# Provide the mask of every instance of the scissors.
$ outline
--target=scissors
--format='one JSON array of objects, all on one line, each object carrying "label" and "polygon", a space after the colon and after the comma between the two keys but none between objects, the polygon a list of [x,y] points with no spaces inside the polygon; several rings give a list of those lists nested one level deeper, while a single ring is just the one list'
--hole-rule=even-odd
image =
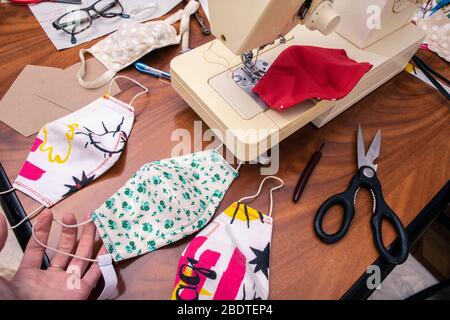
[{"label": "scissors", "polygon": [[[378,131],[367,153],[365,151],[364,138],[361,126],[359,124],[357,140],[357,150],[358,172],[352,179],[348,188],[345,192],[333,196],[324,202],[317,212],[314,223],[314,228],[319,239],[326,243],[330,244],[335,243],[342,239],[347,233],[355,213],[356,198],[360,188],[365,188],[369,190],[372,196],[373,204],[373,213],[371,221],[372,232],[375,245],[378,252],[383,259],[388,262],[397,265],[406,261],[409,250],[409,240],[405,229],[399,218],[387,204],[383,196],[380,182],[377,177],[377,166],[373,163],[380,156],[381,138],[381,131]],[[333,234],[327,234],[323,229],[323,220],[329,209],[336,205],[341,206],[344,210],[343,220],[342,224],[337,232]],[[394,228],[398,237],[400,244],[399,252],[395,254],[384,246],[382,235],[382,222],[384,219],[389,221]]]},{"label": "scissors", "polygon": [[81,0],[10,0],[11,3],[16,4],[28,5],[37,4],[43,2],[51,2],[60,3],[77,4],[81,4]]}]

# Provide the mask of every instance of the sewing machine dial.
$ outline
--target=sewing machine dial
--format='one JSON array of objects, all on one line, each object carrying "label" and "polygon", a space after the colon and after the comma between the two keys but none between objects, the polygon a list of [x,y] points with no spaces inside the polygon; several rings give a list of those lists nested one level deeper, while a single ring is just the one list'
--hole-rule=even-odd
[{"label": "sewing machine dial", "polygon": [[415,4],[417,4],[419,0],[395,0],[393,5],[393,9],[392,9],[394,13],[399,13],[405,9],[410,5],[414,3]]}]

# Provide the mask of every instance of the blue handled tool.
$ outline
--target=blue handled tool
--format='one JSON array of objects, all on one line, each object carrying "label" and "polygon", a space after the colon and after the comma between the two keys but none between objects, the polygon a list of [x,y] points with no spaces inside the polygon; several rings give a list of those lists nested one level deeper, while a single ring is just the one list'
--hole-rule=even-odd
[{"label": "blue handled tool", "polygon": [[168,72],[163,71],[149,66],[143,63],[139,62],[136,62],[134,66],[138,71],[143,73],[148,74],[156,78],[162,78],[166,79],[170,81],[171,79],[171,74]]}]

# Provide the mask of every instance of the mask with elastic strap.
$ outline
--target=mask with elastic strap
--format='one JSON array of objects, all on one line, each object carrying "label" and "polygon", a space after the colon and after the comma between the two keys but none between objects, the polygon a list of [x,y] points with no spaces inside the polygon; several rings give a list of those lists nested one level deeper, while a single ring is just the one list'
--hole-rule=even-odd
[{"label": "mask with elastic strap", "polygon": [[[152,51],[164,47],[177,44],[183,41],[182,52],[188,50],[189,32],[189,24],[190,16],[198,10],[199,4],[197,1],[191,0],[184,9],[179,11],[165,20],[142,23],[131,21],[124,22],[118,30],[89,49],[80,49],[81,67],[77,75],[79,83],[82,87],[91,89],[100,87],[111,80],[119,71],[125,68]],[[85,56],[86,53],[90,53],[107,68],[107,71],[91,82],[84,79],[86,71]],[[179,35],[172,25],[181,19]]]},{"label": "mask with elastic strap", "polygon": [[[113,81],[117,78],[125,78],[140,86],[144,91],[136,95],[128,105],[110,96],[111,84],[107,94],[81,109],[73,113],[45,125],[38,134],[28,156],[13,185],[13,189],[0,192],[0,196],[16,190],[21,191],[41,203],[39,207],[17,224],[8,229],[14,229],[41,212],[43,208],[50,207],[84,187],[102,175],[116,163],[125,147],[133,126],[135,116],[132,104],[137,97],[149,91],[133,79],[123,76],[117,76]],[[112,257],[108,254],[94,259],[90,259],[76,256],[76,258],[98,263],[103,275],[107,277],[112,285],[105,288],[102,298],[110,296],[115,288],[117,281],[112,264]],[[36,222],[32,230],[33,237],[39,244],[51,250],[73,257],[74,255],[48,247],[37,238],[35,234]],[[75,225],[66,225],[53,218],[56,223],[69,228],[76,228],[92,221],[91,220]]]},{"label": "mask with elastic strap", "polygon": [[112,261],[120,261],[148,253],[175,242],[204,228],[214,214],[229,187],[238,175],[238,171],[242,163],[235,169],[219,154],[218,149],[213,149],[182,156],[161,160],[146,164],[139,169],[132,177],[99,208],[93,212],[90,220],[71,226],[58,223],[67,227],[75,228],[93,221],[109,254],[93,259],[89,259],[66,253],[47,246],[36,237],[33,225],[33,236],[38,243],[46,248],[72,257],[98,263],[104,279],[105,287],[99,299],[108,299],[115,295],[117,280]]},{"label": "mask with elastic strap", "polygon": [[[176,279],[172,296],[172,300],[245,300],[268,299],[269,291],[269,267],[272,227],[273,191],[283,187],[284,183],[280,178],[270,176],[263,179],[258,191],[255,195],[243,198],[233,204],[214,220],[192,240],[183,253],[178,264]],[[260,193],[265,182],[270,179],[274,179],[280,182],[280,185],[270,190],[270,205],[269,214],[267,215],[246,205],[245,202],[254,200]]]},{"label": "mask with elastic strap", "polygon": [[[21,191],[39,202],[46,207],[50,207],[89,184],[107,171],[118,161],[131,133],[135,116],[133,107],[112,97],[109,93],[79,110],[45,125],[38,133],[30,152],[13,185],[14,189]],[[148,90],[132,79],[127,78],[144,89],[145,94]]]},{"label": "mask with elastic strap", "polygon": [[155,250],[179,240],[203,228],[209,221],[215,212],[228,188],[238,175],[238,171],[231,167],[221,155],[215,150],[209,150],[183,156],[157,161],[144,165],[128,180],[124,186],[115,193],[98,209],[91,215],[98,229],[103,242],[115,261],[120,261],[141,255]]}]

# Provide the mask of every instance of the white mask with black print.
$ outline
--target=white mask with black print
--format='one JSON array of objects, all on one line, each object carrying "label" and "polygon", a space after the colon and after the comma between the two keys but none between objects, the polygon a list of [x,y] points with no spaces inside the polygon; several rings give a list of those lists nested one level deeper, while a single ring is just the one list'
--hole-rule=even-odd
[{"label": "white mask with black print", "polygon": [[[262,180],[258,191],[255,195],[243,198],[234,203],[215,219],[191,241],[181,256],[178,266],[172,298],[174,300],[249,300],[268,299],[269,293],[269,266],[273,219],[272,220],[273,198],[272,192],[283,187],[283,180],[277,177],[269,176]],[[259,196],[265,182],[271,179],[278,181],[280,184],[270,190],[270,207],[267,215],[246,205]]]},{"label": "white mask with black print", "polygon": [[[89,184],[110,169],[119,159],[125,147],[133,126],[135,116],[133,107],[114,98],[109,93],[75,112],[47,124],[40,130],[36,137],[30,152],[13,185],[14,189],[21,191],[39,202],[46,207],[50,207]],[[145,89],[141,94],[149,91],[131,78],[126,78]]]},{"label": "white mask with black print", "polygon": [[[119,76],[115,78],[125,78],[140,86],[144,91],[136,95],[129,104],[120,101],[109,95],[112,83],[107,94],[79,110],[45,125],[38,134],[27,158],[15,181],[11,190],[0,192],[0,196],[16,190],[23,192],[42,205],[17,224],[9,229],[16,228],[39,213],[46,207],[51,207],[63,199],[83,188],[106,172],[118,161],[130,135],[135,118],[133,102],[139,95],[147,93],[148,89],[132,79],[124,76]],[[99,257],[100,265],[111,265],[111,259],[110,255]],[[89,222],[73,226],[68,226],[55,219],[56,223],[69,227],[77,227]],[[35,223],[33,229],[33,235],[36,241],[44,246],[34,234]],[[81,259],[92,261],[96,261],[79,257]]]},{"label": "white mask with black print", "polygon": [[87,185],[102,175],[118,161],[125,147],[133,126],[135,115],[132,103],[139,95],[147,93],[147,89],[131,78],[120,76],[115,78],[125,78],[140,86],[144,91],[136,95],[129,105],[110,96],[111,85],[107,94],[75,112],[47,124],[41,129],[37,135],[26,160],[13,184],[13,189],[1,192],[0,195],[16,190],[23,192],[43,205],[32,214],[36,214],[45,207],[49,208]]}]

